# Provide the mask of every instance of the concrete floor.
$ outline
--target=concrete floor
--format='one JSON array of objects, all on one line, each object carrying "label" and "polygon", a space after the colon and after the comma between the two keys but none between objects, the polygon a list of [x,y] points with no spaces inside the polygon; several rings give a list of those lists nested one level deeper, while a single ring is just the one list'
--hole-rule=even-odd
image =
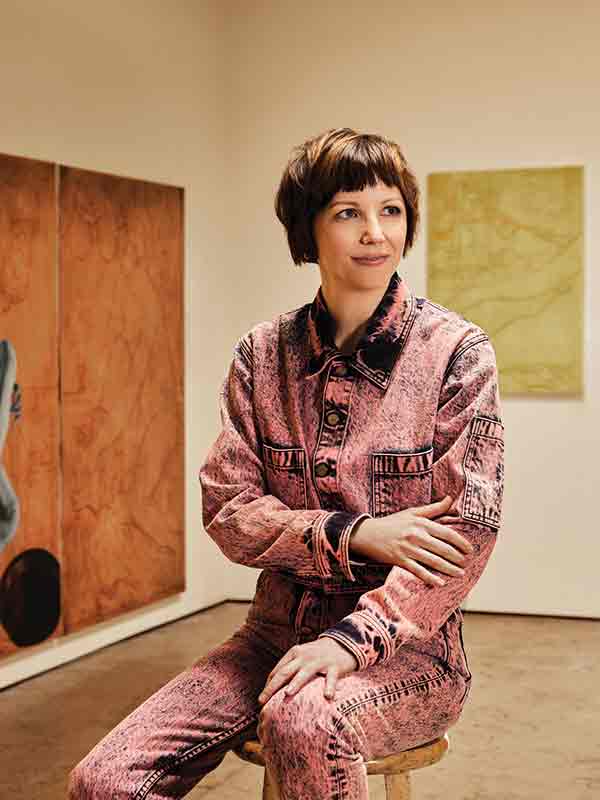
[{"label": "concrete floor", "polygon": [[[450,731],[450,750],[439,764],[413,773],[414,800],[589,800],[600,800],[600,627],[596,621],[465,612],[464,639],[473,679],[472,691],[460,721]],[[112,727],[165,682],[233,633],[245,619],[248,603],[228,602],[114,645],[0,692],[0,796],[1,800],[64,800],[68,772]],[[220,766],[186,797],[246,800],[261,798],[262,769],[242,762],[230,752]],[[371,800],[384,800],[383,778],[369,777]]]}]

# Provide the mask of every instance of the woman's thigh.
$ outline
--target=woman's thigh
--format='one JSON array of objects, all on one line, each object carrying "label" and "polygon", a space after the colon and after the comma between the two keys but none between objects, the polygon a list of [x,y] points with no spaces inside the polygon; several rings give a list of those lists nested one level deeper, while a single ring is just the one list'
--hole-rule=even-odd
[{"label": "woman's thigh", "polygon": [[412,648],[402,647],[390,661],[345,676],[338,680],[335,697],[331,700],[324,697],[325,676],[318,675],[295,694],[286,697],[280,690],[266,703],[260,715],[258,733],[272,768],[286,797],[296,800],[295,787],[302,786],[306,797],[362,798],[367,796],[364,761],[412,748],[441,736],[458,720],[464,704],[466,685],[464,677],[454,669]]},{"label": "woman's thigh", "polygon": [[367,760],[382,757],[418,746],[439,737],[457,722],[464,706],[468,687],[462,674],[447,664],[410,647],[401,647],[393,658],[386,663],[373,665],[365,670],[348,675],[339,682],[336,700],[336,710],[340,717],[355,734],[358,751]]},{"label": "woman's thigh", "polygon": [[139,800],[184,796],[205,774],[217,767],[228,751],[255,735],[260,704],[257,699],[271,670],[280,657],[265,650],[246,629],[242,628],[228,640],[210,651],[189,668],[175,677],[141,704],[101,740],[70,774],[69,795],[70,800],[120,800],[124,798]]}]

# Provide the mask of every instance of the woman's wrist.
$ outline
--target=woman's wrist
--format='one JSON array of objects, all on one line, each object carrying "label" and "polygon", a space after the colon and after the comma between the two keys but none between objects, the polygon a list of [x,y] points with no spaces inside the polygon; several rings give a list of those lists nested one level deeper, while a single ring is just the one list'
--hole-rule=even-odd
[{"label": "woman's wrist", "polygon": [[367,517],[357,523],[354,528],[350,536],[348,544],[350,554],[361,556],[366,556],[369,555],[365,552],[364,548],[368,543],[370,539],[369,532],[369,524],[373,523],[373,518],[369,518]]}]

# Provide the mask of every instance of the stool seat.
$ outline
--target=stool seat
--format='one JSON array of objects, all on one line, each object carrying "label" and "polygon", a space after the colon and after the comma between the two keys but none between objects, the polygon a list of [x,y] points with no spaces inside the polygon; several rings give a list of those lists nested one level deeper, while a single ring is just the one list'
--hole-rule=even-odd
[{"label": "stool seat", "polygon": [[[388,800],[410,798],[410,783],[408,773],[412,770],[422,768],[437,763],[449,749],[449,738],[447,732],[441,737],[408,750],[395,753],[383,757],[365,761],[367,774],[384,774],[386,782],[386,791]],[[241,747],[232,750],[239,758],[250,763],[265,767],[262,745],[257,739],[247,740]],[[266,774],[263,798],[278,798],[277,791],[272,784],[270,777]]]}]

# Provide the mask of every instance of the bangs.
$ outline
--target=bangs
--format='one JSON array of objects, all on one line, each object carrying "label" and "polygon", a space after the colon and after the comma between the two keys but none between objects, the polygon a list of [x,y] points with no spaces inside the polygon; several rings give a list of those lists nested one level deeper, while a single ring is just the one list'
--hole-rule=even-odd
[{"label": "bangs", "polygon": [[361,191],[368,186],[373,187],[380,181],[389,186],[395,186],[402,191],[402,174],[406,165],[402,163],[397,153],[383,142],[370,140],[365,134],[346,137],[322,152],[314,165],[311,176],[311,186],[313,197],[321,208],[326,205],[338,191],[350,192]]}]

